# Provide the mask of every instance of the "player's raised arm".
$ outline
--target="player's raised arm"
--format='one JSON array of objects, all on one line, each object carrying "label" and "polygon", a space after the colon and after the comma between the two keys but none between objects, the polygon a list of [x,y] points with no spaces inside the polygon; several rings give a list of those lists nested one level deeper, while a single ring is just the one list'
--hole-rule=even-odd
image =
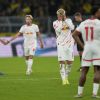
[{"label": "player's raised arm", "polygon": [[39,32],[37,32],[37,35],[39,39],[40,43],[40,47],[43,48],[43,41],[41,35],[41,33]]},{"label": "player's raised arm", "polygon": [[77,36],[81,33],[80,32],[79,33],[76,29],[72,34],[73,37],[78,44],[83,48],[84,48],[84,45],[79,38],[79,36]]},{"label": "player's raised arm", "polygon": [[63,26],[57,26],[57,23],[55,22],[53,22],[53,27],[55,31],[55,32],[60,33],[61,33],[62,27]]},{"label": "player's raised arm", "polygon": [[74,28],[75,28],[73,23],[71,19],[69,18],[66,19],[66,16],[64,16],[64,19],[67,24],[69,28],[69,29],[74,30]]}]

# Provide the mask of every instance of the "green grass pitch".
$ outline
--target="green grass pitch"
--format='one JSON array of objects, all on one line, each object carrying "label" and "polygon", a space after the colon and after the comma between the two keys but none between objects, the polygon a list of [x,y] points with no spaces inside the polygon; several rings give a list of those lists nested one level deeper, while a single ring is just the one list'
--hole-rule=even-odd
[{"label": "green grass pitch", "polygon": [[[74,98],[74,96],[77,92],[77,87],[80,74],[80,72],[76,72],[80,65],[78,56],[77,58],[76,56],[73,65],[72,70],[69,77],[70,85],[63,86],[61,83],[61,81],[59,71],[59,65],[57,61],[57,57],[36,57],[34,58],[33,71],[32,75],[28,76],[25,75],[26,66],[25,63],[24,58],[20,58],[17,57],[13,58],[0,58],[0,72],[4,73],[4,75],[1,75],[0,78],[0,100],[76,100],[76,98]],[[87,80],[84,91],[84,97],[82,98],[79,99],[81,100],[92,100],[91,96],[92,92],[92,81],[93,73],[92,68],[91,68],[88,75]],[[99,93],[100,95],[100,90]]]}]

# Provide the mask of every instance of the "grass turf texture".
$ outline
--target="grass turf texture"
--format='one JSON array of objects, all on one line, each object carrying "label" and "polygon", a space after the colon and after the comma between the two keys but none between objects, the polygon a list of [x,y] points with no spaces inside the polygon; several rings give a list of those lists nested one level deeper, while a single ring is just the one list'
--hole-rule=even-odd
[{"label": "grass turf texture", "polygon": [[[25,62],[23,58],[19,58],[15,57],[16,58],[0,58],[0,72],[4,73],[6,75],[1,75],[0,78],[0,100],[76,100],[76,98],[74,98],[74,96],[77,92],[77,86],[80,73],[81,72],[77,72],[77,70],[79,67],[80,66],[78,57],[75,57],[75,61],[74,61],[72,70],[70,74],[69,80],[71,84],[69,85],[64,86],[62,85],[59,73],[59,65],[57,61],[57,57],[35,57],[34,60],[33,71],[32,75],[28,76],[25,75],[25,71],[26,67],[25,66]],[[92,67],[88,75],[86,85],[85,84],[84,97],[79,99],[83,100],[91,100],[92,84],[92,80],[93,74]],[[100,90],[99,93],[100,95]]]}]

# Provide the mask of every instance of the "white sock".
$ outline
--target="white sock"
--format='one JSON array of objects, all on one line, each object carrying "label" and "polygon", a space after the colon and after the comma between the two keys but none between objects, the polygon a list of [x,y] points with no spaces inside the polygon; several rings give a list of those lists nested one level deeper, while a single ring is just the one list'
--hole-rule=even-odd
[{"label": "white sock", "polygon": [[99,84],[97,83],[93,83],[93,95],[97,95],[99,88]]},{"label": "white sock", "polygon": [[65,72],[66,68],[65,70],[65,64],[60,64],[60,72],[62,80],[65,80],[66,78],[66,70]]},{"label": "white sock", "polygon": [[83,91],[84,87],[80,86],[78,86],[78,95],[83,94]]},{"label": "white sock", "polygon": [[28,62],[27,71],[33,70],[32,69],[33,59],[29,59]]},{"label": "white sock", "polygon": [[27,66],[28,64],[28,60],[25,60],[26,64]]},{"label": "white sock", "polygon": [[68,76],[71,71],[72,64],[67,64],[66,67],[66,78],[68,78]]}]

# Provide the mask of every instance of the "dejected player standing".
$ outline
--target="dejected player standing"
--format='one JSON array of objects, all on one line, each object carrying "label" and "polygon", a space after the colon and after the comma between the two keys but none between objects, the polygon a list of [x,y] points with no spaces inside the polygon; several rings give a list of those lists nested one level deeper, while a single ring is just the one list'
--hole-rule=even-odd
[{"label": "dejected player standing", "polygon": [[[82,15],[80,12],[76,12],[74,15],[74,19],[76,24],[75,23],[76,29],[83,20]],[[77,49],[79,54],[80,59],[80,63],[82,59],[83,49],[78,43],[77,45]],[[84,44],[83,37],[82,39],[82,34],[80,34],[78,35],[82,43]],[[80,71],[81,71],[81,67],[77,70]]]},{"label": "dejected player standing", "polygon": [[72,63],[74,59],[73,50],[74,43],[74,39],[73,39],[71,31],[74,29],[74,26],[71,19],[66,17],[65,14],[65,10],[63,9],[59,9],[57,12],[57,18],[58,18],[57,20],[53,22],[53,27],[55,31],[57,40],[57,47],[58,55],[58,59],[60,66],[60,72],[62,80],[63,85],[68,84],[69,84],[68,77],[69,73],[71,70]]},{"label": "dejected player standing", "polygon": [[96,98],[100,98],[98,95],[97,97],[98,89],[99,91],[100,79],[100,7],[93,7],[92,11],[92,15],[93,15],[91,19],[88,19],[82,22],[76,30],[74,31],[73,36],[78,44],[82,47],[83,47],[83,43],[80,40],[78,36],[78,34],[80,34],[81,32],[84,42],[85,42],[84,49],[82,57],[82,70],[79,82],[78,91],[78,95],[75,96],[77,97],[81,97],[83,96],[83,92],[84,86],[86,80],[86,76],[88,72],[89,68],[91,65],[91,63],[94,67],[94,72],[93,87],[93,92],[92,97]]},{"label": "dejected player standing", "polygon": [[9,42],[15,39],[22,34],[23,34],[24,38],[24,53],[25,55],[27,68],[26,73],[28,75],[30,75],[32,71],[33,57],[33,56],[35,53],[35,52],[37,45],[37,35],[40,41],[40,45],[42,49],[43,48],[43,44],[40,32],[39,31],[38,25],[34,24],[32,24],[33,17],[31,15],[27,15],[26,14],[25,19],[26,24],[22,26],[17,34],[13,37],[12,38]]}]

